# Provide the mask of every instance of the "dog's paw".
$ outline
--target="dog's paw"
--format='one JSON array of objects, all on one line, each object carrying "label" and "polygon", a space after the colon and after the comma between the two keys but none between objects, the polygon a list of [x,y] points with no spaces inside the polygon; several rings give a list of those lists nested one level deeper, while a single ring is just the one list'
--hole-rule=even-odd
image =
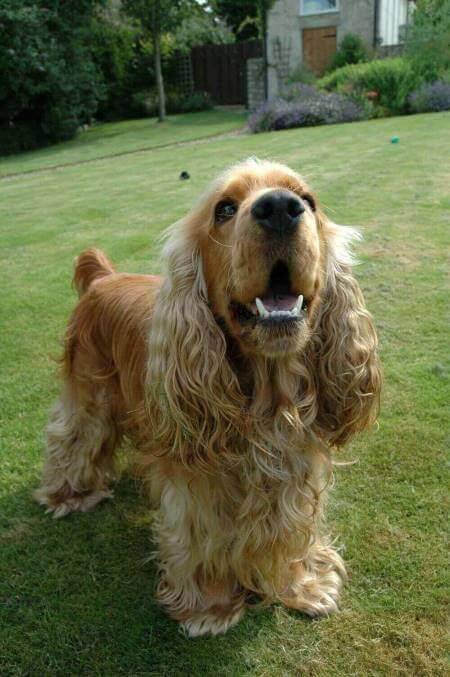
[{"label": "dog's paw", "polygon": [[51,513],[54,519],[62,518],[73,512],[87,512],[93,509],[99,503],[105,499],[113,497],[113,492],[108,489],[102,489],[90,493],[73,495],[60,500],[52,496],[47,495],[43,490],[38,490],[34,495],[38,503],[47,507],[46,513]]},{"label": "dog's paw", "polygon": [[302,612],[312,617],[326,616],[338,610],[338,602],[342,585],[342,579],[335,571],[331,571],[326,576],[305,578],[301,588],[297,593],[291,596],[283,598],[283,603],[287,606]]},{"label": "dog's paw", "polygon": [[207,635],[215,635],[224,634],[230,628],[237,624],[246,611],[244,605],[230,610],[210,610],[203,612],[198,612],[180,623],[186,635],[192,638]]},{"label": "dog's paw", "polygon": [[282,597],[282,602],[287,606],[302,612],[312,617],[326,616],[338,610],[338,602],[343,582],[346,576],[344,564],[340,556],[333,548],[321,546],[314,554],[306,567],[302,562],[298,562],[293,565],[294,578],[288,594]]}]

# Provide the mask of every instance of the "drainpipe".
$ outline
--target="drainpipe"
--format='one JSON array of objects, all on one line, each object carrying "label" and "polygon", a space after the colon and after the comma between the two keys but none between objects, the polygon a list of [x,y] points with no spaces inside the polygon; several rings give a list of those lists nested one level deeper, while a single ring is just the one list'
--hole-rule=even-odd
[{"label": "drainpipe", "polygon": [[265,100],[269,99],[268,98],[268,77],[269,79],[268,70],[268,61],[267,38],[267,24],[268,14],[267,10],[264,0],[260,4],[260,11],[262,28],[263,50],[264,77],[264,90]]},{"label": "drainpipe", "polygon": [[377,48],[378,44],[378,31],[379,9],[379,1],[381,0],[374,0],[374,22],[373,41],[373,45],[375,49]]},{"label": "drainpipe", "polygon": [[268,98],[269,82],[268,64],[267,45],[267,30],[265,30],[264,38],[263,43],[263,49],[264,71],[264,80],[265,100],[269,99]]}]

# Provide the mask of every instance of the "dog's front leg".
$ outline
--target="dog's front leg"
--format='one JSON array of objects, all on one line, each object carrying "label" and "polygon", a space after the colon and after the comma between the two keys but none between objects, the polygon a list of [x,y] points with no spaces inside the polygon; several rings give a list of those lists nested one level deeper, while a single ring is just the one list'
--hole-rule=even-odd
[{"label": "dog's front leg", "polygon": [[154,526],[154,534],[158,547],[160,575],[156,596],[172,618],[179,621],[189,636],[193,637],[208,634],[216,635],[225,632],[239,621],[245,610],[245,594],[228,565],[224,530],[210,501],[202,503],[202,488],[195,483],[177,479],[176,481],[166,480],[160,495],[160,507]]},{"label": "dog's front leg", "polygon": [[290,585],[280,594],[281,601],[287,606],[303,612],[312,617],[327,615],[337,610],[339,596],[343,581],[346,577],[344,562],[338,552],[329,544],[316,537],[316,540],[305,557],[292,563],[289,568]]}]

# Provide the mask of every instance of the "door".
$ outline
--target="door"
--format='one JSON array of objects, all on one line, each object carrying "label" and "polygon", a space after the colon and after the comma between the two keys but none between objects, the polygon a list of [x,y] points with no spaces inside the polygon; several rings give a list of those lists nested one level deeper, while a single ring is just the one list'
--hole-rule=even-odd
[{"label": "door", "polygon": [[315,28],[303,29],[303,60],[308,69],[317,75],[321,75],[330,63],[333,56],[336,51],[336,27],[328,27],[326,28]]}]

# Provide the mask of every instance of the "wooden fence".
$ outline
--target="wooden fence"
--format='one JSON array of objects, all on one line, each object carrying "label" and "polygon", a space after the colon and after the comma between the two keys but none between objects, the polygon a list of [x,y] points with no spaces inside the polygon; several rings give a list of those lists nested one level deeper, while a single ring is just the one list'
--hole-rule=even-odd
[{"label": "wooden fence", "polygon": [[194,87],[195,91],[204,91],[209,93],[216,104],[223,105],[247,105],[247,87],[246,62],[248,58],[263,56],[262,41],[256,41],[219,45],[206,45],[193,48],[191,52],[191,58]]}]

